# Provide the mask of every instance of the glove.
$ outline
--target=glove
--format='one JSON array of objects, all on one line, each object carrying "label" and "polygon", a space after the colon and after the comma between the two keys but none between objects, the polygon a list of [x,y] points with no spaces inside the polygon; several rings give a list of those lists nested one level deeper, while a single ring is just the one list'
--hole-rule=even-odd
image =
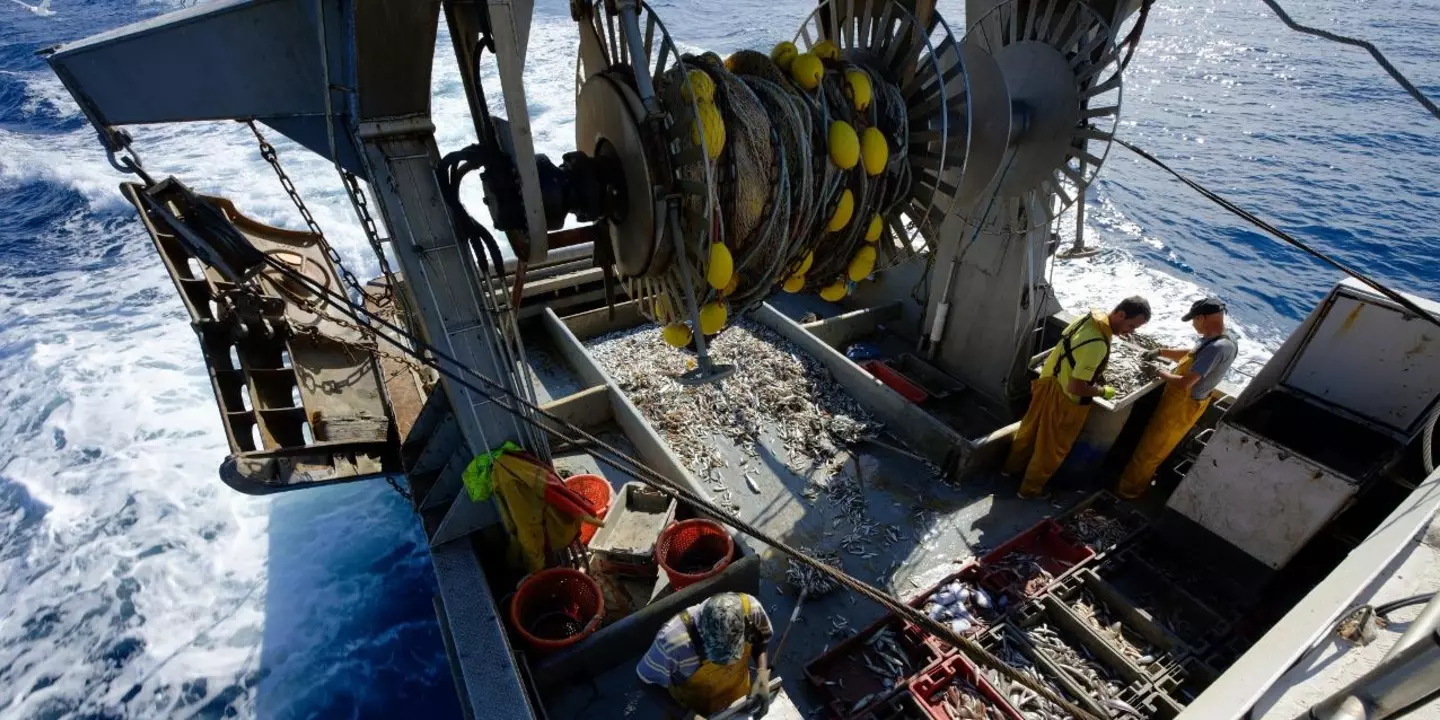
[{"label": "glove", "polygon": [[1107,401],[1113,400],[1117,396],[1117,391],[1115,387],[1110,385],[1107,385],[1102,388],[1101,395]]},{"label": "glove", "polygon": [[772,699],[770,689],[770,674],[768,668],[758,668],[756,678],[752,684],[749,696],[753,710],[752,717],[761,717],[768,713]]},{"label": "glove", "polygon": [[1143,360],[1150,361],[1155,361],[1159,359],[1161,355],[1161,348],[1157,348],[1146,351],[1142,356]]}]

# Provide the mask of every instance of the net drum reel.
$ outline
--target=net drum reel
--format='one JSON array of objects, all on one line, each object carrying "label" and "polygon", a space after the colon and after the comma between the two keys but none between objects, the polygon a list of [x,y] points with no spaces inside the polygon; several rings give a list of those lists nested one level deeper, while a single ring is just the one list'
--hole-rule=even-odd
[{"label": "net drum reel", "polygon": [[705,125],[714,108],[705,109],[705,88],[697,89],[692,81],[703,82],[690,73],[661,19],[643,2],[606,3],[601,1],[574,6],[581,37],[577,62],[577,147],[583,152],[616,157],[628,194],[625,210],[606,219],[614,267],[628,295],[638,302],[642,315],[668,328],[667,339],[677,345],[696,344],[700,365],[681,380],[713,383],[734,369],[710,364],[703,335],[691,329],[717,325],[716,308],[722,309],[715,332],[724,325],[723,304],[707,299],[707,276],[718,217],[716,210],[716,168],[711,159],[719,155],[723,139]]},{"label": "net drum reel", "polygon": [[866,70],[876,81],[875,101],[865,119],[868,125],[880,127],[890,143],[895,174],[879,213],[879,229],[866,222],[864,233],[873,236],[877,251],[876,270],[895,266],[933,249],[934,233],[940,219],[950,212],[958,196],[956,182],[965,169],[973,107],[969,75],[960,47],[940,13],[932,11],[924,22],[898,3],[875,0],[830,0],[819,5],[802,23],[794,37],[795,46],[808,52],[833,46],[846,61]]},{"label": "net drum reel", "polygon": [[920,230],[949,211],[963,163],[970,114],[965,71],[959,45],[937,14],[923,24],[897,2],[824,2],[800,28],[794,45],[783,43],[769,53],[744,49],[723,60],[714,54],[681,55],[653,9],[641,2],[576,6],[581,39],[577,69],[577,143],[582,153],[606,158],[625,175],[623,211],[605,217],[614,269],[643,315],[661,325],[667,341],[676,346],[696,345],[701,361],[691,380],[716,379],[704,350],[704,338],[722,330],[729,318],[753,308],[776,291],[818,291],[825,300],[838,300],[875,271],[909,260],[929,248]]}]

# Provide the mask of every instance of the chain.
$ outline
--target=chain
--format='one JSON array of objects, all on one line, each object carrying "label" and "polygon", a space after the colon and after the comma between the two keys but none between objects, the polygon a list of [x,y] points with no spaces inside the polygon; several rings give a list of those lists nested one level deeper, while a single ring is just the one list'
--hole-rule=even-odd
[{"label": "chain", "polygon": [[[343,281],[353,294],[353,300],[363,300],[365,295],[357,279],[345,265],[338,253],[328,241],[312,215],[292,181],[284,170],[279,160],[277,151],[260,132],[253,121],[245,122],[256,138],[261,156],[272,167],[282,186],[303,218],[310,232],[317,236],[321,247],[340,274]],[[381,257],[382,267],[384,262],[382,253]],[[372,231],[367,228],[367,235]]]},{"label": "chain", "polygon": [[384,250],[378,227],[370,211],[367,198],[358,178],[348,171],[341,169],[340,174],[348,195],[370,245],[377,258],[380,269],[387,282],[382,297],[389,298],[393,297],[396,281]]},{"label": "chain", "polygon": [[[423,379],[428,375],[427,369],[411,357],[390,352],[381,348],[372,340],[360,342],[348,341],[321,333],[315,326],[304,326],[296,328],[292,326],[292,331],[299,336],[306,336],[341,345],[348,353],[354,348],[394,361]],[[323,317],[340,326],[362,334],[362,337],[374,338],[372,330],[331,313],[324,313],[313,301],[296,297],[293,293],[288,293],[291,303],[310,313]],[[397,482],[394,474],[385,476],[386,481],[394,492],[413,505],[413,494]]]},{"label": "chain", "polygon": [[407,490],[400,485],[393,474],[384,476],[387,482],[393,491],[399,495],[408,502],[413,503],[413,495]]},{"label": "chain", "polygon": [[[280,162],[277,151],[260,132],[253,121],[246,121],[247,125],[256,138],[261,157],[271,166],[284,189],[301,215],[311,233],[317,236],[321,247],[340,275],[343,281],[354,294],[354,301],[362,302],[366,296],[359,282],[327,239]],[[368,342],[356,343],[322,335],[315,327],[298,328],[297,334],[324,337],[327,341],[339,343],[346,347],[347,353],[356,348],[397,361],[423,378],[427,375],[424,369],[411,358],[384,351],[374,341],[375,329],[322,312],[312,301],[292,296],[291,301],[301,308],[360,334]],[[377,227],[370,212],[366,198],[356,176],[342,170],[341,174],[346,190],[387,281],[386,289],[376,303],[393,302],[394,277],[382,247]],[[384,476],[386,481],[394,492],[413,505],[413,494],[399,484],[394,474]]]}]

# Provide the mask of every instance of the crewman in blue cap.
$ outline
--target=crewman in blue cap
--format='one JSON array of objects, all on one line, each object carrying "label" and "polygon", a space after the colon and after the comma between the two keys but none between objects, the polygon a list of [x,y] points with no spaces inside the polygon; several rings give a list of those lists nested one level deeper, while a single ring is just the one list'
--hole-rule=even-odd
[{"label": "crewman in blue cap", "polygon": [[1216,297],[1206,297],[1195,302],[1181,320],[1189,321],[1201,337],[1195,348],[1165,348],[1148,351],[1147,359],[1166,358],[1179,362],[1173,373],[1158,368],[1155,373],[1166,382],[1162,397],[1130,461],[1120,477],[1117,493],[1125,499],[1138,499],[1145,494],[1157,469],[1199,420],[1210,401],[1212,393],[1225,376],[1238,354],[1238,343],[1226,330],[1226,305]]}]

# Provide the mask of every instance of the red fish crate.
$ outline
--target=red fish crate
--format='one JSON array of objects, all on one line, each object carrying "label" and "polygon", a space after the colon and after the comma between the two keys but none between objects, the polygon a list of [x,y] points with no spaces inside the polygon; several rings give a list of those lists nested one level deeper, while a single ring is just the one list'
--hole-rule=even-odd
[{"label": "red fish crate", "polygon": [[909,686],[909,691],[931,720],[951,720],[955,716],[946,706],[958,702],[968,702],[962,697],[970,696],[997,710],[1005,717],[1011,720],[1024,720],[1023,716],[980,674],[976,666],[963,656],[955,655],[940,661],[916,677]]},{"label": "red fish crate", "polygon": [[1094,550],[1076,540],[1052,519],[1045,519],[980,558],[979,564],[986,571],[979,576],[982,585],[993,592],[1006,594],[1009,603],[1017,603],[1042,594],[1057,581],[1097,555]]},{"label": "red fish crate", "polygon": [[928,399],[928,393],[901,374],[879,360],[871,360],[863,363],[862,367],[873,376],[894,390],[911,403],[920,404]]},{"label": "red fish crate", "polygon": [[[909,601],[909,604],[923,611],[939,593],[958,581],[964,584],[985,590],[990,602],[990,609],[981,609],[972,604],[969,607],[971,618],[971,627],[960,635],[975,638],[1003,619],[1004,609],[1002,605],[1002,596],[993,593],[991,587],[987,587],[985,581],[989,574],[977,561],[972,559],[964,564],[961,568],[925,590]],[[917,627],[916,629],[926,637],[926,641],[942,656],[949,656],[955,652],[950,644]],[[936,620],[944,626],[949,620]]]}]

